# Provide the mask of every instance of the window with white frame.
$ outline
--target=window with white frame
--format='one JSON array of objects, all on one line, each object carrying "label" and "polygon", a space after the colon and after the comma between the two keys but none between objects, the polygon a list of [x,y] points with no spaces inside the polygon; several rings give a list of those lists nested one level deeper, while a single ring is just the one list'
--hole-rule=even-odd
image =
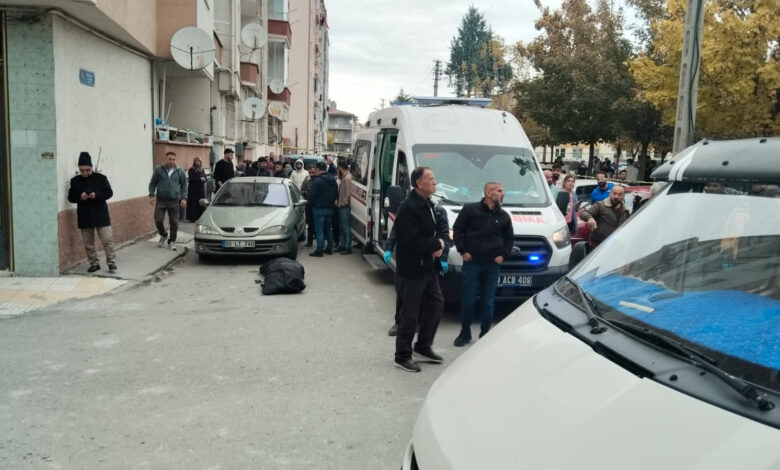
[{"label": "window with white frame", "polygon": [[269,18],[279,20],[288,21],[288,0],[269,0]]},{"label": "window with white frame", "polygon": [[286,86],[287,80],[287,75],[288,51],[286,42],[282,41],[268,41],[268,78],[269,82],[275,79],[281,80]]}]

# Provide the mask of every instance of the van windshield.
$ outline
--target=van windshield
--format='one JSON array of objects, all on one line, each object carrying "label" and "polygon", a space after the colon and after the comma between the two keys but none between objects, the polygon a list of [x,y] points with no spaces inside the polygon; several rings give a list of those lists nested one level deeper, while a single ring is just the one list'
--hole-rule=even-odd
[{"label": "van windshield", "polygon": [[607,319],[627,321],[672,338],[715,359],[718,366],[730,374],[762,387],[780,391],[780,244],[780,184],[711,181],[707,182],[675,182],[661,195],[655,197],[605,241],[569,275],[595,300],[600,315]]},{"label": "van windshield", "polygon": [[416,165],[431,167],[437,182],[437,195],[458,204],[481,201],[484,184],[488,182],[497,182],[503,185],[505,191],[504,206],[517,206],[542,207],[548,205],[548,198],[544,180],[536,164],[534,153],[529,149],[519,148],[475,145],[441,144],[420,144],[412,146]]}]

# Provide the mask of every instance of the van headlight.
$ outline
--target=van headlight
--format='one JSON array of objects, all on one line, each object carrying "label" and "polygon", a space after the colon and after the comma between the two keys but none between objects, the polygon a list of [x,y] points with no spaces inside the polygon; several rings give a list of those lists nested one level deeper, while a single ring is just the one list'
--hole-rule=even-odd
[{"label": "van headlight", "polygon": [[286,226],[282,225],[276,225],[267,228],[261,231],[259,235],[277,235],[286,233],[287,229]]},{"label": "van headlight", "polygon": [[219,233],[216,229],[208,225],[198,224],[195,227],[195,233],[197,234],[212,235],[218,235]]},{"label": "van headlight", "polygon": [[555,244],[558,248],[564,248],[570,244],[570,236],[568,227],[564,226],[563,228],[557,231],[552,234],[552,239]]}]

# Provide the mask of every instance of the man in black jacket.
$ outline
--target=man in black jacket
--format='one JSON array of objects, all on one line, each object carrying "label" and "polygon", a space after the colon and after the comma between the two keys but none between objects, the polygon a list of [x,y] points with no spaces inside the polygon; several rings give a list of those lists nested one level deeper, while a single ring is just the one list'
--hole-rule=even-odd
[{"label": "man in black jacket", "polygon": [[453,236],[457,251],[461,254],[463,261],[461,288],[461,332],[454,342],[454,346],[463,346],[471,341],[471,323],[476,305],[477,293],[480,292],[479,312],[481,320],[480,338],[488,332],[492,324],[493,314],[493,304],[501,264],[511,253],[514,237],[512,223],[509,214],[501,209],[504,196],[504,189],[500,183],[490,182],[484,186],[484,197],[479,203],[469,203],[464,205],[453,226]]},{"label": "man in black jacket", "polygon": [[[321,257],[325,254],[332,254],[334,245],[332,225],[332,221],[334,214],[336,200],[338,199],[338,187],[335,178],[327,172],[327,168],[325,162],[319,162],[316,171],[316,177],[313,179],[309,193],[308,203],[312,206],[317,244],[316,250],[309,254],[310,256]],[[327,241],[327,247],[323,246],[326,239]]]},{"label": "man in black jacket", "polygon": [[113,193],[107,177],[99,173],[93,171],[91,157],[88,152],[81,152],[78,161],[79,175],[71,178],[68,196],[69,202],[77,204],[77,211],[78,227],[81,232],[90,265],[88,272],[94,272],[100,269],[99,261],[95,244],[95,230],[97,232],[105,251],[107,266],[112,273],[118,270],[115,261],[115,253],[110,222],[110,217],[106,201],[112,197]]},{"label": "man in black jacket", "polygon": [[[435,363],[441,363],[443,359],[432,350],[432,344],[443,311],[443,299],[436,275],[434,261],[442,256],[445,242],[436,236],[436,221],[433,204],[429,198],[436,190],[436,182],[433,172],[427,167],[417,167],[411,174],[412,192],[399,208],[395,223],[397,238],[396,272],[398,287],[403,293],[403,301],[400,313],[394,365],[409,372],[417,372],[421,370],[417,362],[412,360],[412,354],[425,361]],[[412,349],[415,330],[419,331],[417,341]]]},{"label": "man in black jacket", "polygon": [[227,181],[235,176],[235,172],[232,160],[233,160],[234,151],[227,147],[224,151],[223,159],[216,162],[214,168],[213,175],[216,185],[216,189],[218,189]]}]

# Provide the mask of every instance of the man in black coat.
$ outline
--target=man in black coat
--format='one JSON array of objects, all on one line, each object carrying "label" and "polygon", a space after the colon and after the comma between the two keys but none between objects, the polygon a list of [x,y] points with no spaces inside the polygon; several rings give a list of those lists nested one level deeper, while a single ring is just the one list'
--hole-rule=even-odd
[{"label": "man in black coat", "polygon": [[235,172],[232,160],[233,158],[234,152],[231,148],[226,148],[222,159],[215,163],[213,174],[217,190],[227,181],[235,176]]},{"label": "man in black coat", "polygon": [[[332,226],[332,220],[334,215],[336,202],[338,198],[338,187],[335,178],[327,172],[327,168],[324,162],[318,162],[316,170],[316,177],[313,178],[309,193],[308,202],[312,207],[317,245],[316,250],[310,253],[310,256],[321,257],[325,254],[332,254],[334,245],[334,240]],[[327,247],[325,247],[325,241],[327,241]]]},{"label": "man in black coat", "polygon": [[[501,265],[510,254],[514,243],[514,236],[511,218],[507,212],[501,209],[504,196],[504,189],[500,183],[490,182],[484,185],[484,198],[479,202],[465,204],[457,217],[453,227],[453,236],[457,251],[461,254],[463,261],[461,284],[461,332],[453,343],[460,348],[471,341],[471,324],[475,307],[479,307],[479,316],[481,320],[480,338],[490,330],[492,324],[494,308],[493,304]],[[478,291],[480,303],[476,304]]]},{"label": "man in black coat", "polygon": [[[396,272],[398,288],[402,291],[403,300],[399,316],[399,326],[396,338],[395,366],[409,372],[420,372],[420,367],[412,358],[413,353],[419,359],[427,362],[441,363],[443,359],[432,350],[433,341],[442,314],[444,302],[436,275],[435,261],[442,256],[445,242],[437,236],[434,207],[429,197],[436,192],[436,182],[433,172],[427,167],[417,167],[411,174],[412,192],[399,208],[395,223],[397,239],[396,252]],[[416,329],[418,332],[417,341],[413,349],[412,344]]]},{"label": "man in black coat", "polygon": [[106,201],[113,196],[112,189],[106,176],[93,171],[91,157],[88,152],[81,152],[78,161],[79,175],[71,178],[68,196],[69,202],[77,204],[77,211],[78,227],[81,232],[90,265],[88,272],[94,272],[100,269],[95,242],[95,230],[97,232],[105,251],[106,262],[110,271],[114,273],[117,269],[109,213]]}]

